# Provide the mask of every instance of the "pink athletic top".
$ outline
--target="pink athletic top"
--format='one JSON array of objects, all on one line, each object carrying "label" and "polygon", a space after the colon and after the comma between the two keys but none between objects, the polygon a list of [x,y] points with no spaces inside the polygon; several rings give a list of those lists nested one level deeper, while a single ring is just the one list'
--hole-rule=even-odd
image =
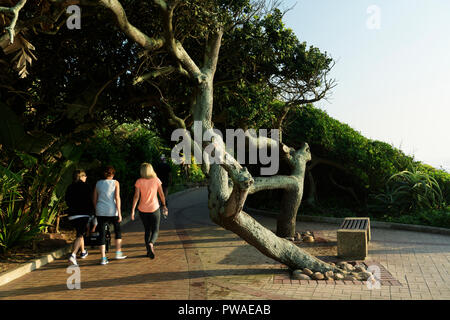
[{"label": "pink athletic top", "polygon": [[155,177],[157,178],[153,178],[147,179],[141,178],[136,181],[135,186],[137,188],[140,190],[140,198],[139,202],[138,209],[141,212],[151,213],[155,211],[159,208],[159,204],[158,200],[157,193],[158,188],[162,183],[159,178]]}]

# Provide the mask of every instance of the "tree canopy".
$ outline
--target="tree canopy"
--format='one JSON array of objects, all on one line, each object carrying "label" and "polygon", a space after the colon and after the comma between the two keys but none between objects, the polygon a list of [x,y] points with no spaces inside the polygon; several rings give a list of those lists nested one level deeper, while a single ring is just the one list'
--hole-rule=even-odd
[{"label": "tree canopy", "polygon": [[[285,168],[278,174],[269,177],[254,176],[227,151],[223,163],[203,163],[202,169],[208,180],[210,218],[219,225],[236,233],[264,254],[293,268],[307,267],[313,270],[344,272],[311,256],[283,238],[294,235],[297,211],[302,200],[307,163],[312,160],[312,165],[326,155],[338,161],[351,159],[358,185],[377,185],[378,180],[372,181],[375,165],[387,165],[382,170],[391,171],[392,164],[385,161],[384,154],[391,151],[382,143],[372,142],[368,144],[349,130],[336,129],[334,123],[322,115],[307,108],[307,117],[325,122],[325,126],[311,125],[312,121],[298,122],[294,127],[286,128],[286,120],[297,121],[290,113],[327,97],[335,85],[335,80],[327,78],[335,62],[328,54],[301,41],[283,22],[283,13],[279,8],[279,2],[258,0],[156,0],[152,1],[112,0],[0,0],[0,48],[0,104],[2,165],[20,157],[41,175],[50,170],[57,173],[37,192],[42,196],[36,203],[42,207],[49,203],[57,184],[80,160],[84,150],[98,128],[113,128],[122,123],[138,120],[170,144],[170,135],[173,128],[182,128],[186,138],[195,121],[201,121],[203,133],[215,128],[279,128],[287,134],[276,137],[254,138],[247,136],[248,142],[261,147],[276,145]],[[274,189],[283,191],[282,205],[278,219],[276,236],[242,210],[248,195]],[[80,30],[66,28],[67,7],[78,4],[82,10]],[[189,139],[191,148],[204,151],[206,144]],[[359,163],[365,157],[370,159],[368,168],[360,169]],[[215,144],[225,151],[223,140],[215,135]],[[369,145],[369,155],[360,150]],[[338,139],[340,132],[345,132],[345,138]],[[312,141],[313,154],[306,140]],[[355,152],[343,154],[350,147]]]}]

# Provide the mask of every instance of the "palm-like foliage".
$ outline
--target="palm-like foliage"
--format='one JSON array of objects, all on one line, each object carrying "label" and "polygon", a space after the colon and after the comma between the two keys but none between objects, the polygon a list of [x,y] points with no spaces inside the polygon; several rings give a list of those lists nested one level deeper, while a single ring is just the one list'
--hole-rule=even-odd
[{"label": "palm-like foliage", "polygon": [[13,247],[25,244],[33,239],[37,234],[41,232],[55,220],[57,213],[57,206],[46,208],[38,212],[33,212],[30,208],[24,209],[24,201],[23,192],[21,186],[23,182],[23,178],[27,171],[26,168],[17,173],[12,172],[10,169],[0,166],[0,252],[6,252]]},{"label": "palm-like foliage", "polygon": [[27,243],[33,239],[46,225],[35,222],[32,215],[17,207],[17,203],[19,200],[17,194],[10,193],[6,208],[0,208],[0,247],[1,251],[5,252],[9,249],[15,246]]},{"label": "palm-like foliage", "polygon": [[400,214],[414,211],[422,209],[441,209],[445,207],[445,200],[440,186],[436,180],[426,172],[413,168],[411,171],[407,170],[394,174],[387,180],[384,192],[373,196],[375,202],[372,206],[373,211],[381,211],[386,210]]}]

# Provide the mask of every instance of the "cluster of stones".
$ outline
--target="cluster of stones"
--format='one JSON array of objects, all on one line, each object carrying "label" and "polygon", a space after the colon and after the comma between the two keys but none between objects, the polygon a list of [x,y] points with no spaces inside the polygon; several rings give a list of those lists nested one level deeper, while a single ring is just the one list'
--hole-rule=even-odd
[{"label": "cluster of stones", "polygon": [[336,265],[330,262],[330,265],[335,266],[342,270],[342,272],[338,272],[328,271],[324,273],[318,272],[314,272],[308,268],[302,269],[294,270],[292,276],[294,279],[303,280],[339,280],[362,281],[366,281],[373,275],[366,270],[365,266],[360,264],[354,266],[346,262],[340,262]]},{"label": "cluster of stones", "polygon": [[304,232],[301,233],[297,232],[296,232],[294,237],[290,237],[286,238],[287,240],[294,241],[302,241],[306,243],[313,243],[315,240],[314,235],[312,232],[308,231]]}]

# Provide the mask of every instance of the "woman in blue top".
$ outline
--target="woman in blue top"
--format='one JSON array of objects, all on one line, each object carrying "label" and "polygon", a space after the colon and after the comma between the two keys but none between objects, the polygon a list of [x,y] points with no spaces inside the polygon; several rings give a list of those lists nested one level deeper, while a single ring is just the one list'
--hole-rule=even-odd
[{"label": "woman in blue top", "polygon": [[122,239],[121,234],[120,223],[122,220],[121,209],[120,186],[119,182],[113,179],[115,174],[115,169],[111,166],[107,166],[104,172],[105,179],[98,181],[94,191],[94,206],[95,206],[98,225],[101,242],[100,248],[102,257],[101,264],[105,265],[109,262],[106,256],[105,235],[104,231],[106,223],[112,223],[114,226],[116,245],[116,259],[122,259],[126,258],[121,251],[121,245]]}]

